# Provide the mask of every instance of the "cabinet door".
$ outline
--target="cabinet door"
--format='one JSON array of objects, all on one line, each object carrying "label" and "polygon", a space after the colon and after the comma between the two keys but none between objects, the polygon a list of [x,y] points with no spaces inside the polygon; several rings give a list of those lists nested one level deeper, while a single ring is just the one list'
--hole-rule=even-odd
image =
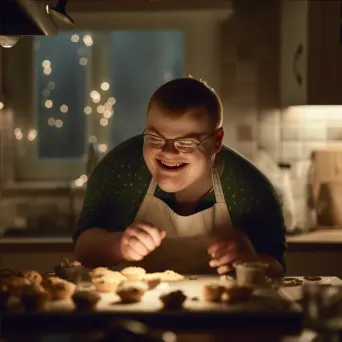
[{"label": "cabinet door", "polygon": [[323,61],[322,65],[323,71],[322,88],[324,96],[324,100],[326,104],[335,104],[342,105],[342,1],[338,1],[323,1],[321,2],[323,17],[323,33],[324,38],[322,43],[323,45]]}]

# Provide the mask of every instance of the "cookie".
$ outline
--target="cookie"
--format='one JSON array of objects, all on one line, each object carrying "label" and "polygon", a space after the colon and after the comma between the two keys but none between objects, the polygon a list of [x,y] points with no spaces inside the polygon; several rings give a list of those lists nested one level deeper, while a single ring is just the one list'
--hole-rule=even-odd
[{"label": "cookie", "polygon": [[184,280],[185,278],[184,276],[171,270],[166,270],[165,272],[159,273],[161,281],[164,282],[168,282]]},{"label": "cookie", "polygon": [[148,289],[149,289],[147,284],[145,282],[141,281],[129,281],[121,283],[117,290],[117,294],[120,298],[121,302],[126,304],[131,303],[135,303],[140,302],[143,296]]},{"label": "cookie", "polygon": [[75,305],[76,310],[83,311],[95,310],[97,304],[101,298],[96,292],[92,291],[78,291],[73,294],[72,299]]}]

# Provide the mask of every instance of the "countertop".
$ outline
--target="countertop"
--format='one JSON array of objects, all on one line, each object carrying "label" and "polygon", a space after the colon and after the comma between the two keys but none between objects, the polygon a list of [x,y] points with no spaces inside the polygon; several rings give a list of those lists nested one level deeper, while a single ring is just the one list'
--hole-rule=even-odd
[{"label": "countertop", "polygon": [[[72,237],[54,237],[8,237],[0,238],[0,252],[6,252],[23,251],[27,252],[31,251],[40,252],[48,251],[55,252],[72,252],[73,248]],[[342,230],[334,229],[322,229],[294,236],[287,236],[288,251],[292,252],[295,251],[320,251],[324,250],[329,252],[334,251],[342,251]]]}]

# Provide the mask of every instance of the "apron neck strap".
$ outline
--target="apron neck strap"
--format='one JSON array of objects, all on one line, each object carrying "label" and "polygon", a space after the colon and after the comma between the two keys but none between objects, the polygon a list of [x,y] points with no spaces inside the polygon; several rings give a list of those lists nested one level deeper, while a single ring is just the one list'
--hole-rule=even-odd
[{"label": "apron neck strap", "polygon": [[219,172],[216,166],[214,166],[212,172],[212,177],[213,187],[215,195],[216,202],[219,203],[225,203],[225,200],[223,190],[221,185],[220,176]]},{"label": "apron neck strap", "polygon": [[150,184],[148,188],[147,193],[148,195],[152,195],[152,196],[154,195],[157,184],[157,183],[153,177],[152,178]]}]

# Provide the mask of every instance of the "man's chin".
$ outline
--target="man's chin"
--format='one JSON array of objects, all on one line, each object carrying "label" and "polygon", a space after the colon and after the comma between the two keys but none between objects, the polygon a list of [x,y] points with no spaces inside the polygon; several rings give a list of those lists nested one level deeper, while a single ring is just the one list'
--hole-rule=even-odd
[{"label": "man's chin", "polygon": [[159,188],[165,192],[172,193],[174,193],[180,191],[184,188],[184,185],[178,184],[174,182],[159,180],[158,183]]}]

